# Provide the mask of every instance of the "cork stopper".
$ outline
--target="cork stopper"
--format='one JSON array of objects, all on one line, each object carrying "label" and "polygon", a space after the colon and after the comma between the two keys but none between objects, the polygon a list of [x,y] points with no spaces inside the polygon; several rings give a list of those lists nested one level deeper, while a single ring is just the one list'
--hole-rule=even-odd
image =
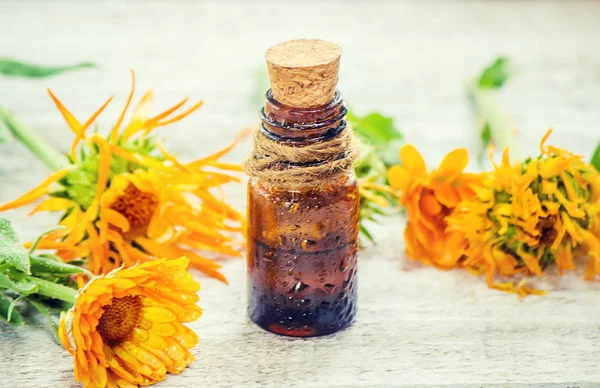
[{"label": "cork stopper", "polygon": [[342,51],[338,44],[316,39],[302,39],[280,43],[268,49],[265,54],[273,96],[278,102],[292,107],[305,108],[321,106],[326,104],[333,99],[337,84],[340,59]]}]

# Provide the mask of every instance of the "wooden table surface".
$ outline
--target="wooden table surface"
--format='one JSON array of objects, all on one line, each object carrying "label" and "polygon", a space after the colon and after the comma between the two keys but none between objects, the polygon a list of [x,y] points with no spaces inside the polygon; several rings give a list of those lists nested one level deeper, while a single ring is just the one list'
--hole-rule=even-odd
[{"label": "wooden table surface", "polygon": [[[432,167],[454,147],[467,145],[474,151],[477,138],[465,96],[465,82],[500,53],[511,57],[520,71],[502,92],[500,103],[518,128],[520,153],[536,153],[538,140],[550,126],[555,130],[550,142],[589,156],[600,138],[600,2],[450,1],[446,2],[272,1],[255,2],[145,1],[0,1],[0,55],[41,63],[64,64],[86,60],[96,62],[100,68],[37,81],[0,78],[0,104],[10,108],[25,122],[36,128],[53,144],[65,150],[72,137],[44,90],[50,86],[74,113],[84,119],[112,93],[117,98],[99,121],[101,129],[112,125],[127,95],[130,67],[137,71],[139,94],[148,87],[155,90],[157,111],[186,96],[207,101],[201,111],[162,134],[170,150],[184,159],[196,158],[227,144],[241,128],[257,122],[256,71],[264,65],[262,57],[266,47],[289,38],[318,37],[339,42],[344,50],[339,88],[352,108],[360,113],[377,109],[394,117],[409,141],[420,147]],[[194,350],[197,360],[182,375],[168,377],[161,387],[222,387],[241,386],[336,387],[446,385],[455,387],[536,384],[543,386],[597,386],[600,382],[600,284],[581,281],[581,270],[561,278],[550,276],[536,284],[552,291],[545,297],[520,298],[488,289],[484,281],[461,271],[441,272],[413,263],[405,257],[402,236],[404,220],[396,215],[374,229],[379,244],[361,252],[359,276],[359,313],[354,326],[331,337],[307,340],[283,338],[262,331],[248,322],[245,315],[245,261],[225,260],[223,269],[231,284],[226,286],[196,273],[203,287],[200,296],[205,315],[192,326],[202,339]],[[41,320],[37,327],[0,328],[0,387],[75,387],[71,356],[55,344]],[[34,185],[48,172],[18,144],[0,144],[0,202],[8,201]],[[26,216],[26,209],[7,213],[23,238],[31,238],[57,221],[53,215]],[[244,206],[244,185],[227,187],[228,198],[242,210]],[[248,155],[249,143],[242,144],[227,159],[240,162]]]}]

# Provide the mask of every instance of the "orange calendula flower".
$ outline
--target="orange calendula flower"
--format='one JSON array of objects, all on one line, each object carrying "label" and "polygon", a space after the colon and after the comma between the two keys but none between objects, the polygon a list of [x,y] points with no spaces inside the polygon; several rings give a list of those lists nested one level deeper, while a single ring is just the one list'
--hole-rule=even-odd
[{"label": "orange calendula flower", "polygon": [[600,174],[589,164],[583,161],[581,157],[555,147],[544,145],[551,131],[540,142],[541,155],[535,159],[528,159],[521,163],[512,164],[509,159],[508,150],[504,152],[501,165],[496,167],[486,182],[485,188],[469,199],[463,201],[447,219],[448,231],[462,233],[468,243],[461,265],[476,273],[485,273],[489,287],[523,295],[541,292],[520,284],[515,286],[513,282],[498,283],[495,279],[495,274],[507,277],[517,274],[541,276],[548,265],[555,264],[559,274],[566,270],[575,270],[575,257],[588,255],[589,259],[584,276],[588,281],[600,274]]},{"label": "orange calendula flower", "polygon": [[162,113],[149,117],[153,98],[152,91],[145,93],[134,109],[127,124],[125,118],[134,94],[135,80],[132,73],[132,87],[127,101],[117,121],[106,138],[97,133],[88,135],[86,131],[111,100],[107,101],[82,125],[53,93],[49,93],[74,135],[67,167],[56,172],[35,188],[21,197],[0,207],[2,211],[26,205],[46,196],[32,212],[47,211],[64,211],[59,224],[66,228],[45,236],[38,245],[43,249],[57,249],[56,254],[67,262],[79,258],[87,259],[88,268],[95,274],[104,274],[124,264],[128,266],[157,257],[175,258],[185,256],[189,258],[192,266],[211,276],[226,282],[225,278],[219,271],[220,265],[207,257],[200,255],[198,251],[230,256],[241,256],[235,236],[243,231],[243,216],[219,197],[223,184],[240,180],[229,172],[241,172],[241,166],[220,162],[220,158],[233,148],[235,142],[225,149],[195,161],[184,163],[166,151],[151,134],[153,130],[183,119],[201,106],[202,101],[179,113],[187,98]]},{"label": "orange calendula flower", "polygon": [[409,258],[443,269],[449,269],[455,266],[464,253],[466,246],[462,233],[447,230],[446,217],[451,214],[460,202],[473,197],[482,184],[482,179],[479,175],[463,173],[468,163],[468,152],[464,149],[457,149],[446,155],[438,169],[428,173],[424,160],[417,150],[412,145],[404,145],[400,151],[400,157],[402,164],[394,166],[389,170],[388,180],[391,187],[401,192],[401,204],[405,206],[408,214],[408,222],[405,231],[406,252]]},{"label": "orange calendula flower", "polygon": [[198,336],[182,323],[198,320],[202,310],[197,306],[199,285],[186,270],[188,263],[186,257],[171,260],[157,259],[128,268],[119,268],[104,276],[93,278],[78,294],[73,307],[61,316],[58,334],[62,344],[74,357],[74,371],[76,380],[82,382],[84,387],[133,387],[150,385],[164,380],[167,373],[179,374],[195,359],[189,350],[197,344]]}]

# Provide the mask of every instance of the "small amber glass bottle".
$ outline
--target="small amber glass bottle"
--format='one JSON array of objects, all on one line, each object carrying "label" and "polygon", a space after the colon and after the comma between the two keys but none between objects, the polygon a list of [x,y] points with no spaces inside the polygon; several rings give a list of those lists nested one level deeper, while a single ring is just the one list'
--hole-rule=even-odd
[{"label": "small amber glass bottle", "polygon": [[[264,329],[278,334],[303,337],[329,334],[344,328],[352,322],[356,313],[356,275],[359,209],[359,192],[351,166],[341,171],[331,168],[316,182],[309,182],[291,187],[280,179],[278,183],[251,174],[248,191],[248,286],[249,298],[248,311],[250,319]],[[272,87],[266,94],[266,102],[261,115],[261,131],[270,141],[297,149],[339,140],[340,136],[351,136],[345,122],[346,108],[341,96],[335,89],[341,51],[337,45],[319,40],[301,40],[282,43],[268,50],[266,56]],[[283,161],[269,167],[274,170],[296,172],[307,166],[301,163]],[[333,154],[333,159],[349,157],[343,149],[339,156]],[[319,165],[319,161],[313,161],[307,165]]]}]

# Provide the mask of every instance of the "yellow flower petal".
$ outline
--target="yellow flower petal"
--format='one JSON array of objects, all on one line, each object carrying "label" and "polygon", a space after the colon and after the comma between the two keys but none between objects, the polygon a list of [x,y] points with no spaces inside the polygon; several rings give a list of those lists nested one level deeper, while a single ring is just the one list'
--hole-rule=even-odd
[{"label": "yellow flower petal", "polygon": [[426,166],[424,161],[422,157],[415,147],[411,145],[404,145],[400,150],[400,158],[405,168],[413,174],[418,176],[426,174]]},{"label": "yellow flower petal", "polygon": [[147,117],[151,110],[153,101],[153,92],[149,89],[138,103],[134,109],[130,122],[123,132],[120,139],[124,142],[128,140],[132,136],[136,134],[139,130],[143,128],[143,125],[147,118]]},{"label": "yellow flower petal", "polygon": [[461,199],[459,194],[457,190],[453,187],[451,185],[439,182],[432,182],[431,186],[435,194],[436,199],[443,205],[451,209],[455,207],[460,203]]},{"label": "yellow flower petal", "polygon": [[143,343],[146,345],[154,349],[162,349],[166,347],[167,346],[166,342],[163,338],[163,335],[158,335],[156,331],[154,329],[149,332],[148,339]]},{"label": "yellow flower petal", "polygon": [[404,166],[400,165],[395,165],[390,168],[388,172],[388,181],[391,187],[401,191],[405,191],[412,180],[413,179],[411,174]]},{"label": "yellow flower petal", "polygon": [[135,89],[135,74],[133,70],[131,70],[131,74],[132,80],[130,92],[128,98],[124,107],[117,121],[113,127],[110,134],[110,138],[112,145],[116,145],[119,139],[118,133],[121,125],[124,119],[124,117],[130,105]]},{"label": "yellow flower petal", "polygon": [[71,157],[75,159],[75,149],[77,145],[81,139],[85,139],[85,132],[91,125],[99,115],[106,107],[109,104],[113,97],[111,97],[82,125],[60,101],[52,92],[49,88],[48,93],[63,116],[69,127],[74,133],[76,135],[74,140],[71,146],[70,153]]},{"label": "yellow flower petal", "polygon": [[77,225],[79,225],[82,219],[84,214],[80,207],[79,206],[72,208],[72,209],[68,216],[63,219],[63,220],[59,222],[59,225],[63,226],[68,229],[67,230],[71,231],[74,230]]},{"label": "yellow flower petal", "polygon": [[71,355],[75,355],[75,350],[68,336],[66,325],[67,325],[67,316],[68,316],[65,312],[61,312],[59,325],[58,328],[58,336],[60,341],[63,346]]},{"label": "yellow flower petal", "polygon": [[422,196],[420,200],[420,205],[421,211],[430,216],[433,216],[438,214],[442,211],[442,207],[435,197],[431,194],[427,194]]},{"label": "yellow flower petal", "polygon": [[167,346],[164,350],[170,358],[177,360],[185,360],[189,359],[189,353],[176,341],[168,337],[166,337]]},{"label": "yellow flower petal", "polygon": [[114,210],[109,208],[102,209],[102,218],[108,222],[108,223],[117,227],[124,233],[129,231],[130,227],[129,222],[125,216],[118,212]]},{"label": "yellow flower petal", "polygon": [[60,170],[54,173],[37,186],[17,199],[7,203],[0,206],[0,212],[19,207],[26,205],[35,201],[41,197],[48,192],[50,186],[54,183],[60,180],[68,174],[73,168],[71,165],[70,167]]},{"label": "yellow flower petal", "polygon": [[181,120],[187,116],[192,113],[203,105],[203,101],[199,101],[186,111],[180,114],[175,117],[168,120],[161,122],[159,122],[155,125],[158,127],[167,125],[175,122]]},{"label": "yellow flower petal", "polygon": [[163,323],[172,322],[176,321],[177,317],[172,311],[166,308],[158,307],[144,307],[143,310],[144,318],[152,322],[157,323]]},{"label": "yellow flower petal", "polygon": [[112,158],[108,142],[105,141],[101,136],[95,135],[92,139],[99,148],[98,174],[98,178],[95,199],[97,201],[99,201],[107,185],[110,171],[111,163]]},{"label": "yellow flower petal", "polygon": [[75,206],[77,206],[75,202],[71,200],[66,198],[55,197],[51,197],[39,203],[30,213],[32,215],[38,212],[43,211],[48,211],[52,212],[57,211],[66,210]]},{"label": "yellow flower petal", "polygon": [[178,334],[174,338],[183,346],[188,349],[194,347],[198,342],[198,335],[192,330],[185,326],[180,324],[176,324],[178,328]]},{"label": "yellow flower petal", "polygon": [[163,337],[168,336],[172,336],[176,334],[176,330],[173,324],[171,323],[153,323],[151,328],[153,333],[155,333]]},{"label": "yellow flower petal", "polygon": [[441,174],[449,175],[453,175],[458,174],[463,172],[467,165],[469,160],[469,156],[468,151],[464,148],[459,148],[448,153],[444,158],[440,165],[438,172]]},{"label": "yellow flower petal", "polygon": [[47,89],[47,91],[53,101],[64,118],[68,126],[73,132],[75,135],[79,135],[82,126],[72,113],[66,108],[58,98],[54,95],[50,89]]},{"label": "yellow flower petal", "polygon": [[[61,317],[59,335],[63,344],[75,357],[75,377],[86,386],[114,386],[118,387],[148,385],[164,380],[167,372],[179,373],[194,359],[187,349],[196,345],[197,337],[194,332],[182,325],[179,317],[199,309],[193,302],[179,301],[175,298],[167,299],[153,298],[149,306],[146,301],[158,287],[177,291],[182,280],[195,282],[186,271],[187,259],[180,258],[172,260],[159,259],[129,268],[121,268],[103,277],[93,279],[79,294],[72,309]],[[73,344],[67,334],[70,330],[73,334]]]},{"label": "yellow flower petal", "polygon": [[542,154],[546,153],[546,150],[544,146],[547,140],[551,134],[552,133],[552,129],[549,129],[542,138],[540,142],[540,146],[539,147]]}]

